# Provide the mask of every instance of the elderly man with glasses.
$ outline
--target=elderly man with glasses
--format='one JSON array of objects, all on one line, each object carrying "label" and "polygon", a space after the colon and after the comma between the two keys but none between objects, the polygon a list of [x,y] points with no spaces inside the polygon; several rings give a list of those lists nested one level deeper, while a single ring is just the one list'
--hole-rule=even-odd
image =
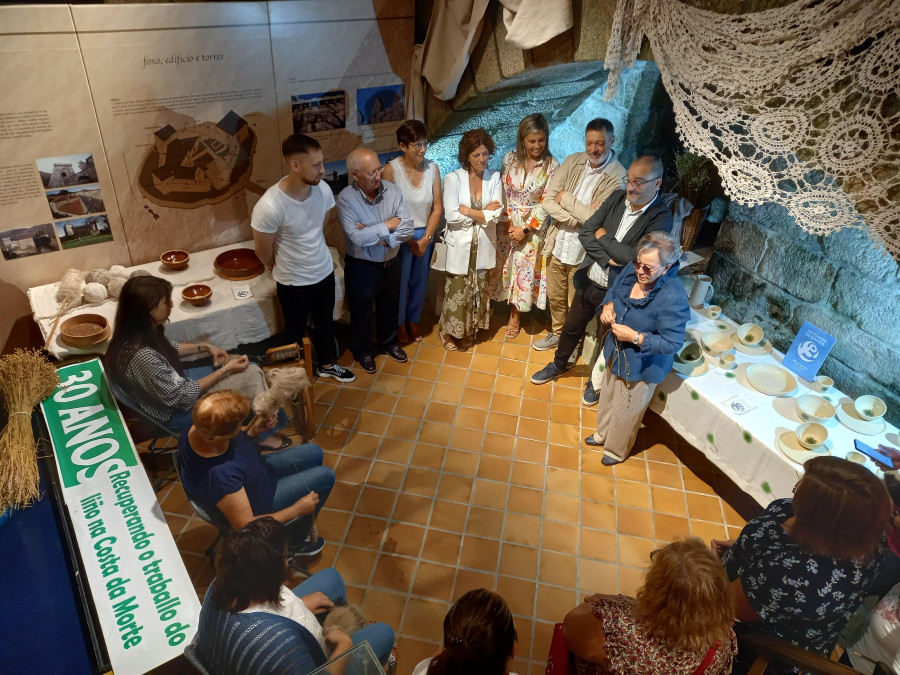
[{"label": "elderly man with glasses", "polygon": [[[578,238],[587,253],[574,277],[575,295],[568,312],[553,361],[531,377],[531,383],[544,384],[562,375],[569,366],[569,359],[584,334],[588,324],[598,311],[606,294],[623,266],[631,264],[637,253],[638,243],[646,233],[657,231],[671,232],[673,224],[672,212],[658,197],[663,171],[662,161],[657,156],[643,155],[632,162],[627,173],[626,190],[615,190],[582,227]],[[582,401],[587,405],[597,404],[598,396],[589,376]]]}]

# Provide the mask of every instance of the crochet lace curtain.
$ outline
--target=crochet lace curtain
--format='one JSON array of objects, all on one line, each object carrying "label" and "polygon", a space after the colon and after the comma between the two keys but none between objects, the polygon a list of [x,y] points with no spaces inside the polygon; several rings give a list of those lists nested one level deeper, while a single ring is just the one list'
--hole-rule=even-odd
[{"label": "crochet lace curtain", "polygon": [[801,0],[785,7],[745,15],[724,15],[689,7],[676,0],[619,0],[605,64],[610,71],[606,100],[615,96],[622,70],[633,66],[644,36],[648,38],[665,86],[674,104],[679,131],[687,148],[714,161],[730,197],[747,206],[771,201],[785,206],[804,231],[825,235],[846,227],[863,227],[900,262],[900,0]]}]

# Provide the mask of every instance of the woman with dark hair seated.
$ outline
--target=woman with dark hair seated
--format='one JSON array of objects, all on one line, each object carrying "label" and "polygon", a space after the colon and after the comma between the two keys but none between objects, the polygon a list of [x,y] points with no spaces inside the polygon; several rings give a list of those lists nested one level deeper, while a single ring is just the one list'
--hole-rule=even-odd
[{"label": "woman with dark hair seated", "polygon": [[446,615],[443,624],[443,648],[435,657],[423,660],[413,669],[413,675],[507,675],[509,662],[513,658],[517,636],[512,614],[504,599],[495,592],[483,588],[467,592],[456,601]]},{"label": "woman with dark hair seated", "polygon": [[[265,376],[258,366],[250,364],[246,356],[234,357],[209,342],[172,342],[165,337],[164,328],[172,309],[172,284],[167,280],[149,275],[142,275],[128,279],[122,288],[117,307],[112,337],[104,360],[112,378],[131,395],[144,413],[170,429],[182,430],[191,425],[191,411],[199,396],[208,391],[227,388],[238,390],[250,397],[266,389]],[[280,412],[277,426],[257,440],[266,449],[278,449],[291,445],[286,438],[272,433],[288,424],[284,412]],[[186,370],[178,357],[208,353],[217,369],[203,367]]]},{"label": "woman with dark hair seated", "polygon": [[636,598],[597,594],[586,598],[585,603],[568,613],[564,621],[564,638],[566,646],[572,653],[577,675],[599,674],[638,675],[661,672],[670,675],[725,675],[730,673],[737,646],[733,630],[734,602],[725,573],[716,558],[699,538],[689,538],[653,551],[644,584],[637,592]]},{"label": "woman with dark hair seated", "polygon": [[713,541],[731,581],[740,621],[751,624],[748,628],[780,638],[827,658],[833,650],[839,633],[858,606],[878,574],[883,558],[882,540],[891,512],[891,501],[883,482],[861,465],[837,457],[821,456],[804,463],[805,473],[795,487],[793,499],[778,499],[769,504],[763,514],[747,523],[736,541]]},{"label": "woman with dark hair seated", "polygon": [[178,447],[179,473],[186,496],[209,508],[216,507],[234,528],[243,527],[254,519],[269,515],[289,526],[288,542],[292,552],[303,555],[314,555],[325,545],[320,537],[310,535],[314,519],[325,503],[335,482],[333,469],[323,466],[323,450],[316,444],[303,444],[263,456],[253,439],[274,424],[274,417],[257,417],[246,429],[241,424],[250,412],[250,402],[238,393],[227,390],[203,395],[193,408],[193,425],[180,436]]},{"label": "woman with dark hair seated", "polygon": [[270,675],[304,675],[362,641],[367,641],[383,665],[388,661],[393,647],[394,633],[390,627],[381,623],[369,624],[351,636],[338,627],[324,628],[320,624],[330,609],[347,603],[345,586],[338,572],[331,567],[320,571],[291,590],[284,585],[290,574],[283,527],[271,517],[262,517],[228,534],[217,556],[216,577],[203,600],[195,643],[195,655],[208,671],[217,675],[245,675],[263,673]]}]

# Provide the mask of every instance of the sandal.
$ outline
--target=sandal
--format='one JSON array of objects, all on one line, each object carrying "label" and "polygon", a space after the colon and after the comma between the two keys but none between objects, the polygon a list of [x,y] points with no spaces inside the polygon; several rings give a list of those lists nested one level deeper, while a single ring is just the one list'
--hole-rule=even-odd
[{"label": "sandal", "polygon": [[269,446],[262,443],[257,443],[257,446],[264,451],[279,451],[290,447],[295,443],[288,437],[279,433],[274,433],[269,437],[278,439],[280,441],[280,445],[276,446]]},{"label": "sandal", "polygon": [[442,345],[446,351],[458,351],[458,347],[454,339],[451,335],[447,334],[441,336]]},{"label": "sandal", "polygon": [[521,330],[521,325],[517,326],[507,325],[506,330],[506,337],[511,339],[517,337]]}]

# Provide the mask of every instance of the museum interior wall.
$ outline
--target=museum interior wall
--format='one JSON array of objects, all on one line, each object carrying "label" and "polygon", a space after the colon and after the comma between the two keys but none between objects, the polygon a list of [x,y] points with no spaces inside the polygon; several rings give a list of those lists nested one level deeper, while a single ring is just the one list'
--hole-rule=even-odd
[{"label": "museum interior wall", "polygon": [[[384,154],[395,146],[389,123],[357,124],[357,90],[383,85],[409,87],[414,33],[422,35],[433,1],[373,2],[294,2],[128,6],[72,6],[51,23],[34,26],[23,18],[21,32],[39,34],[3,40],[5,80],[13,82],[13,101],[39,100],[28,109],[51,110],[50,121],[65,119],[65,124],[27,139],[1,138],[6,198],[0,197],[4,223],[30,227],[50,222],[48,186],[38,185],[37,160],[91,151],[113,241],[2,262],[0,308],[5,318],[0,337],[5,350],[34,339],[25,288],[57,279],[65,269],[146,262],[174,245],[199,250],[249,238],[248,215],[259,191],[272,184],[281,173],[278,140],[293,130],[292,111],[312,103],[323,109],[329,102],[309,97],[333,90],[347,92],[333,102],[347,107],[349,122],[327,135],[326,158],[337,177],[347,150],[362,142]],[[730,202],[709,264],[718,302],[734,320],[759,322],[782,351],[807,319],[839,339],[823,369],[849,394],[876,393],[892,411],[900,411],[900,339],[895,318],[900,299],[898,264],[859,229],[823,236],[806,234],[779,206],[745,207]],[[514,143],[517,122],[528,113],[543,112],[551,124],[551,151],[560,158],[582,148],[584,123],[599,115],[616,124],[616,150],[625,165],[645,146],[659,148],[668,163],[681,146],[669,100],[646,42],[635,67],[627,72],[614,100],[604,101],[607,73],[603,64],[612,23],[615,0],[574,0],[574,27],[534,49],[522,50],[508,43],[499,2],[491,1],[455,95],[445,102],[426,89],[425,119],[434,140],[429,152],[445,172],[455,168],[456,145],[464,130],[484,125],[498,142],[494,168]],[[158,132],[202,121],[214,127],[233,109],[257,137],[252,172],[237,195],[197,208],[181,208],[134,186],[139,169],[150,156],[162,170],[150,144],[163,144]],[[228,54],[229,81],[220,80],[214,63],[155,64],[181,48],[170,43],[172,31],[152,31],[153,25],[173,27],[197,51]],[[71,51],[64,74],[69,94],[63,102],[35,64],[34,54]],[[788,0],[690,0],[687,4],[722,13],[748,13],[788,4]],[[183,100],[149,113],[127,107],[136,101],[227,92],[236,99],[202,102],[184,112]],[[10,206],[10,171],[28,166],[33,196]],[[219,27],[196,32],[204,11],[225,17]],[[321,28],[336,25],[337,34]]]}]

